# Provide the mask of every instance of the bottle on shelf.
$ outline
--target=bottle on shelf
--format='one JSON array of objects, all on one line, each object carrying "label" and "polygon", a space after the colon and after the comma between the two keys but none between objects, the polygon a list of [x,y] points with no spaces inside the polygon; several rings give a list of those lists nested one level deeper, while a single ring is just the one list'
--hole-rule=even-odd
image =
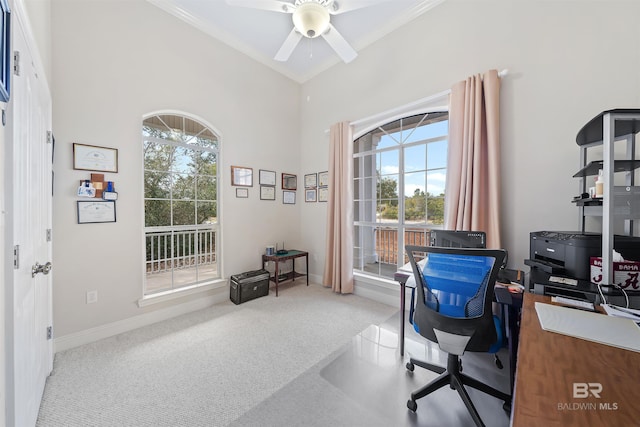
[{"label": "bottle on shelf", "polygon": [[597,177],[595,183],[595,198],[599,198],[603,197],[603,188],[604,186],[603,171],[604,170],[600,169]]}]

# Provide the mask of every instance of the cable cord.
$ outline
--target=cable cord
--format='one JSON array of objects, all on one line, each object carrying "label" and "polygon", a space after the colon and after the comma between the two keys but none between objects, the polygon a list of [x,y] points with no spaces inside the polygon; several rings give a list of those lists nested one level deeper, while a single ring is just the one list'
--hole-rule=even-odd
[{"label": "cable cord", "polygon": [[[603,286],[607,287],[611,287],[619,289],[621,291],[625,298],[625,308],[629,308],[629,299],[628,295],[624,289],[620,286],[618,284],[606,285],[598,284],[597,287],[600,295],[604,304],[608,304],[608,303],[602,291]],[[616,305],[614,304],[609,304],[614,306]]]}]

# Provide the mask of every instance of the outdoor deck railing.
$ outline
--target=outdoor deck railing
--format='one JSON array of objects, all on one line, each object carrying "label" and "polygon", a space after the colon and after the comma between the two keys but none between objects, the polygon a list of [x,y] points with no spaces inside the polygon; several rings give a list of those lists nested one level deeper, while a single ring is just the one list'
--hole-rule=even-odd
[{"label": "outdoor deck railing", "polygon": [[200,229],[175,230],[146,232],[146,274],[162,273],[168,271],[202,265],[212,264],[216,262],[216,229]]},{"label": "outdoor deck railing", "polygon": [[[395,265],[398,265],[398,229],[391,227],[378,227],[375,231],[376,252],[378,256],[378,262]],[[420,229],[404,229],[404,245],[430,246],[430,230]],[[405,253],[403,264],[409,261]]]}]

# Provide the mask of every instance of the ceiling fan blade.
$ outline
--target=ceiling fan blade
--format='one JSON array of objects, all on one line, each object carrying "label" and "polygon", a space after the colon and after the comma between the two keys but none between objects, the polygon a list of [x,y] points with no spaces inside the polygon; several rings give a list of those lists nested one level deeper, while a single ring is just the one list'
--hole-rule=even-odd
[{"label": "ceiling fan blade", "polygon": [[390,0],[335,0],[327,6],[330,14],[338,14],[351,11],[385,2],[392,1]]},{"label": "ceiling fan blade", "polygon": [[275,60],[285,62],[283,61],[287,61],[290,56],[302,37],[304,36],[300,33],[294,28],[290,33],[277,53],[274,58]]},{"label": "ceiling fan blade", "polygon": [[294,4],[278,0],[226,0],[227,5],[236,6],[252,8],[271,11],[286,13],[292,13],[296,8]]},{"label": "ceiling fan blade", "polygon": [[329,28],[322,36],[346,64],[350,62],[357,57],[357,53],[342,36],[335,28],[332,24],[329,24]]}]

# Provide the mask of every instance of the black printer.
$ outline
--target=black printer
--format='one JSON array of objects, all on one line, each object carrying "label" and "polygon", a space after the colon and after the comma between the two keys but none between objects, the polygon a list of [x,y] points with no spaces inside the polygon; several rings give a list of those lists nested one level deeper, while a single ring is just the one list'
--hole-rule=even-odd
[{"label": "black printer", "polygon": [[[524,263],[532,268],[530,278],[533,282],[536,278],[537,270],[554,275],[560,275],[581,280],[590,281],[590,257],[602,257],[602,235],[598,233],[571,231],[539,231],[530,233],[530,258]],[[622,255],[625,260],[640,261],[640,237],[619,235],[614,235],[614,249]]]}]

